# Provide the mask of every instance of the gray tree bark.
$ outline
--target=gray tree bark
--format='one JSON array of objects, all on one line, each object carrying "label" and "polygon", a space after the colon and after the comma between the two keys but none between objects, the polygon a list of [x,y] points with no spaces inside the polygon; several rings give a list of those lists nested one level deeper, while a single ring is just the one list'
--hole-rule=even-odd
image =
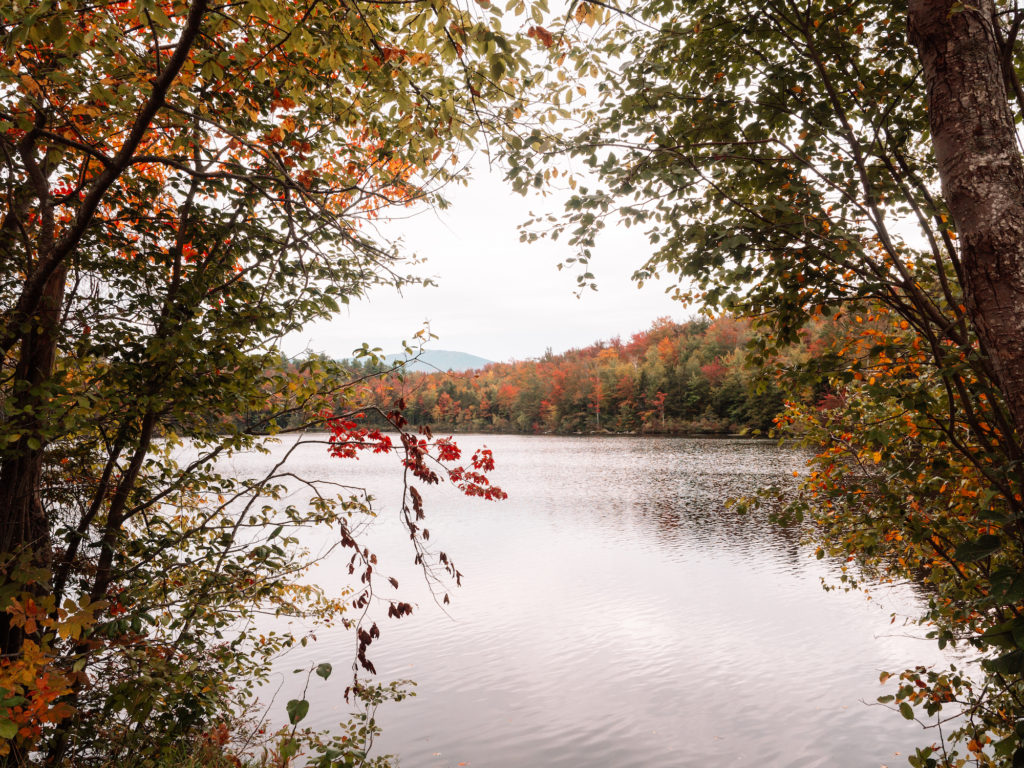
[{"label": "gray tree bark", "polygon": [[999,386],[1005,396],[1019,434],[1024,432],[1024,169],[1006,89],[994,25],[995,11],[993,0],[975,0],[971,4],[942,0],[910,0],[908,8],[911,41],[917,46],[926,81],[928,109],[933,144],[944,195],[960,239],[967,309],[977,332],[984,353],[990,358]]}]

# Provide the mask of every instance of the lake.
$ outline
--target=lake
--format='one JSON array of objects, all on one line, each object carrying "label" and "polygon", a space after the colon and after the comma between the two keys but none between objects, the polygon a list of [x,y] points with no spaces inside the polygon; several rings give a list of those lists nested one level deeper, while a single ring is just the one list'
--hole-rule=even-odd
[{"label": "lake", "polygon": [[[374,752],[397,754],[403,768],[623,767],[732,766],[892,766],[906,764],[906,754],[936,737],[872,701],[891,689],[878,683],[879,671],[944,662],[936,648],[904,625],[903,616],[914,615],[919,598],[908,588],[875,588],[870,595],[822,590],[822,578],[837,583],[838,565],[816,560],[793,532],[778,528],[760,514],[741,515],[725,510],[723,501],[804,470],[804,455],[764,441],[723,439],[462,435],[457,440],[467,453],[484,443],[493,450],[498,467],[491,477],[510,494],[502,503],[465,498],[450,488],[431,488],[424,493],[432,545],[448,553],[466,578],[444,611],[431,599],[395,512],[401,479],[392,457],[367,456],[357,460],[329,459],[322,443],[297,450],[295,469],[370,489],[377,494],[379,517],[363,538],[380,555],[379,571],[399,578],[398,595],[418,605],[411,618],[380,621],[382,636],[370,649],[381,679],[415,679],[417,696],[378,711],[382,732]],[[320,632],[316,643],[289,654],[277,668],[273,716],[284,722],[284,702],[301,692],[304,678],[291,670],[329,660],[337,670],[329,681],[312,678],[309,723],[325,729],[347,717],[342,695],[355,640],[348,631]],[[348,582],[341,561],[330,559],[316,570],[315,579],[331,592]],[[235,457],[239,472],[251,471],[267,457]],[[326,546],[326,539],[307,541],[313,548]]]}]

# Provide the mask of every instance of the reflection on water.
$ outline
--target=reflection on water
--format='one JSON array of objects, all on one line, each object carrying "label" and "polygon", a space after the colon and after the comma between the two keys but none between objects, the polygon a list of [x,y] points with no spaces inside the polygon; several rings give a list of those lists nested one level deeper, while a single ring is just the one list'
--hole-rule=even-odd
[{"label": "reflection on water", "polygon": [[[460,497],[448,488],[425,493],[432,541],[440,542],[467,578],[446,613],[434,604],[417,573],[394,513],[400,475],[382,456],[341,463],[315,445],[298,453],[303,469],[376,490],[382,515],[368,536],[385,572],[399,577],[402,597],[418,601],[418,613],[399,622],[382,622],[383,637],[372,648],[382,679],[414,678],[418,696],[380,711],[380,751],[398,753],[405,768],[558,766],[873,766],[903,763],[912,745],[931,741],[918,727],[881,707],[864,704],[886,691],[877,683],[879,670],[942,661],[930,643],[905,636],[889,614],[914,612],[909,591],[886,590],[867,602],[862,594],[824,593],[819,582],[826,566],[808,556],[792,532],[778,529],[761,515],[740,515],[723,509],[723,500],[789,477],[804,466],[801,455],[764,442],[735,440],[462,436],[464,450],[488,443],[498,463],[494,478],[510,495],[498,504]],[[338,629],[283,660],[277,710],[302,687],[292,670],[310,661],[333,661],[340,674],[310,683],[310,723],[325,728],[345,717],[343,669],[352,655],[352,637]],[[327,563],[316,577],[328,590],[346,583],[340,563]]]}]

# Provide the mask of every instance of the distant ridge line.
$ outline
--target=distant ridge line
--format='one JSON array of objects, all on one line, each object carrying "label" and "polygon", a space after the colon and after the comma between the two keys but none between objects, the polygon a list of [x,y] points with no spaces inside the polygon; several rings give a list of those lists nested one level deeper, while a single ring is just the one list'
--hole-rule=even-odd
[{"label": "distant ridge line", "polygon": [[410,360],[403,368],[408,371],[431,372],[445,372],[450,371],[459,373],[471,370],[481,369],[494,362],[482,357],[458,351],[444,350],[425,350],[414,356],[403,354],[388,354],[385,359],[390,365],[406,360]]}]

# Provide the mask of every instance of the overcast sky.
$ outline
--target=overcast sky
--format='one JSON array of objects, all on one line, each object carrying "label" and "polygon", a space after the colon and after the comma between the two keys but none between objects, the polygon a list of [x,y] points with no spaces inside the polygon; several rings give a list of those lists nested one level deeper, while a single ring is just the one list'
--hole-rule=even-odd
[{"label": "overcast sky", "polygon": [[305,349],[344,358],[365,341],[389,353],[401,350],[401,339],[410,339],[426,320],[438,338],[429,344],[429,348],[466,352],[497,361],[539,357],[549,346],[556,353],[620,335],[625,339],[663,315],[679,319],[693,315],[664,294],[664,281],[653,281],[640,290],[629,278],[635,268],[643,263],[650,247],[639,230],[605,231],[590,269],[597,276],[600,290],[575,298],[576,274],[572,266],[560,272],[555,265],[573,253],[563,242],[520,243],[517,227],[529,217],[529,212],[557,211],[557,201],[538,197],[525,199],[506,188],[498,171],[490,174],[484,162],[479,162],[468,187],[453,187],[447,192],[453,206],[445,212],[427,211],[388,226],[403,235],[408,248],[427,260],[413,269],[417,274],[435,277],[438,287],[407,289],[403,296],[383,289],[352,305],[334,320],[308,326],[303,334],[287,338],[284,352],[294,355]]}]

